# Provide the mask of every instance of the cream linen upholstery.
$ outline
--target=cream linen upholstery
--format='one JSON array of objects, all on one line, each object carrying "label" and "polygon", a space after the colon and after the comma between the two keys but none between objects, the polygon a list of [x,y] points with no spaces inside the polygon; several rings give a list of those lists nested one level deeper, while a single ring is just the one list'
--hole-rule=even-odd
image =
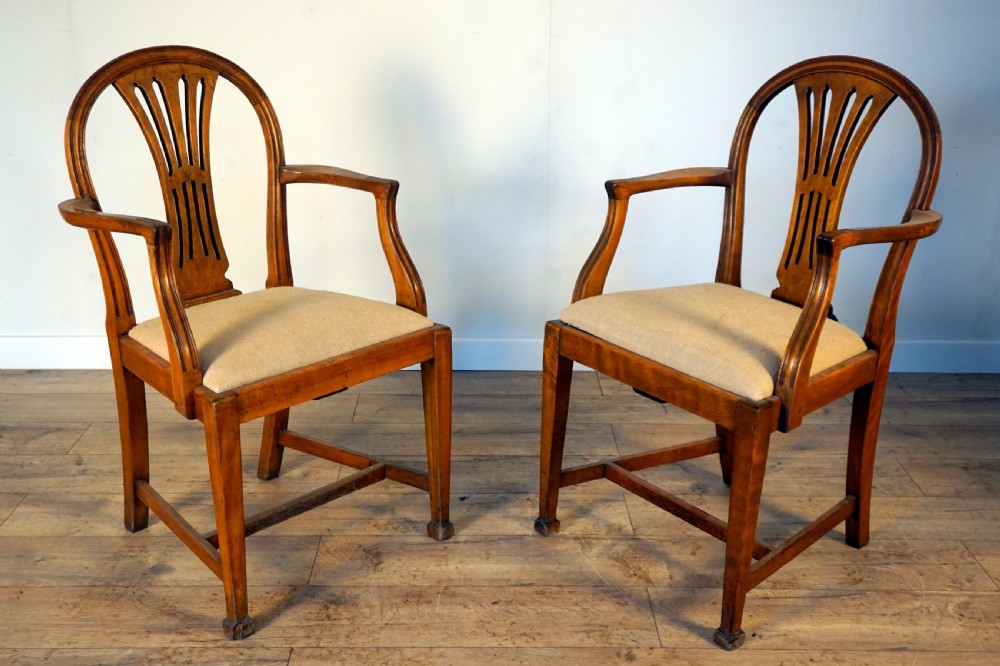
[{"label": "cream linen upholstery", "polygon": [[[736,287],[715,283],[605,294],[581,300],[564,309],[559,316],[564,322],[621,347],[731,392],[757,401],[771,396],[781,360],[800,314],[800,308]],[[832,320],[826,320],[811,370],[813,375],[866,350],[865,341],[850,329]]]},{"label": "cream linen upholstery", "polygon": [[[186,308],[189,324],[198,347],[204,374],[203,385],[216,392],[222,392],[403,335],[433,326],[428,318],[400,306],[343,294],[292,287],[277,287]],[[168,354],[161,320],[157,318],[139,324],[127,334],[166,360]]]}]

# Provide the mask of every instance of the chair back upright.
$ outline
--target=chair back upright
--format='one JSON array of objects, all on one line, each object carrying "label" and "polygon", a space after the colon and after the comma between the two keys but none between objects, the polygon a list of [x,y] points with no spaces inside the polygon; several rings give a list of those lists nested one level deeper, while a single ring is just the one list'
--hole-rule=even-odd
[{"label": "chair back upright", "polygon": [[[776,96],[792,85],[797,99],[799,143],[795,185],[788,230],[776,273],[778,285],[771,294],[774,298],[800,306],[806,301],[816,263],[816,237],[837,228],[849,180],[862,148],[879,120],[897,97],[905,103],[914,116],[921,141],[921,156],[912,193],[901,221],[907,221],[912,210],[930,208],[940,169],[941,135],[938,119],[928,101],[912,82],[889,67],[861,58],[842,56],[810,59],[781,71],[762,86],[747,105],[736,129],[729,162],[734,174],[734,186],[728,191],[723,239],[716,281],[739,286],[746,167],[752,133],[764,109]],[[904,269],[914,244],[908,243],[909,250],[894,247],[885,267],[893,272]]]},{"label": "chair back upright", "polygon": [[[238,294],[226,274],[229,264],[215,209],[210,153],[210,122],[215,89],[220,78],[228,80],[245,96],[255,110],[263,132],[268,170],[267,214],[269,267],[268,286],[291,285],[283,188],[279,181],[279,170],[284,161],[282,138],[275,112],[262,88],[241,68],[225,58],[197,48],[174,46],[139,50],[112,61],[88,79],[72,103],[66,126],[66,152],[75,197],[92,200],[99,210],[98,197],[90,174],[85,145],[88,119],[96,100],[112,86],[126,103],[140,127],[155,164],[161,187],[165,216],[172,233],[171,267],[180,300],[186,306]],[[91,230],[91,236],[109,299],[109,318],[118,320],[117,335],[127,331],[134,323],[127,281],[111,233],[105,231]]]}]

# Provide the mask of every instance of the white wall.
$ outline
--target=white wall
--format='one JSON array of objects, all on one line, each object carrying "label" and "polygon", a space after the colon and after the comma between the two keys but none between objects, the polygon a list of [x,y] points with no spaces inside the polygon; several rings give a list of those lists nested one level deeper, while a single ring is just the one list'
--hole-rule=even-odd
[{"label": "white wall", "polygon": [[[424,280],[432,318],[454,327],[456,368],[539,368],[543,322],[567,305],[575,276],[604,223],[604,180],[693,165],[725,165],[733,126],[747,99],[766,78],[785,66],[814,54],[847,53],[882,60],[915,80],[938,110],[944,134],[944,167],[934,206],[946,215],[941,233],[917,247],[901,308],[895,370],[1000,372],[1000,274],[993,260],[1000,246],[1000,39],[1000,4],[989,0],[844,0],[835,5],[792,1],[570,0],[246,1],[0,0],[0,367],[105,367],[107,360],[99,279],[86,234],[61,222],[54,205],[71,194],[62,153],[62,125],[70,99],[87,75],[112,58],[131,49],[162,43],[191,44],[214,50],[244,66],[266,89],[281,118],[288,161],[329,163],[401,180],[399,211],[402,233]],[[315,186],[291,188],[293,262],[297,283],[389,298],[392,290],[376,242],[369,198]],[[678,191],[637,197],[609,289],[712,279],[719,234],[719,192]],[[223,91],[218,96],[212,142],[217,191],[234,281],[244,290],[260,288],[264,275],[260,144],[236,138],[255,121]],[[769,292],[789,209],[794,122],[790,99],[778,99],[754,152],[746,286]],[[148,156],[121,100],[109,95],[94,113],[91,154],[104,209],[163,217]],[[915,164],[915,129],[901,107],[892,110],[859,169],[842,225],[897,222]],[[842,321],[862,324],[878,254],[862,249],[841,281],[837,304]],[[125,252],[137,301],[149,296],[144,250],[133,244]],[[149,301],[138,306],[140,316],[155,315]]]}]

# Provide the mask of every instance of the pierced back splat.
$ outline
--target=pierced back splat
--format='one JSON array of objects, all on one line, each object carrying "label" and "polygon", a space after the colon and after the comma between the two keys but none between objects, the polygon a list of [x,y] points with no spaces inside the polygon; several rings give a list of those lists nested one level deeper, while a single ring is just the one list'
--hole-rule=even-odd
[{"label": "pierced back splat", "polygon": [[777,272],[779,286],[771,293],[774,298],[799,305],[804,303],[812,278],[815,261],[816,236],[837,228],[842,205],[850,176],[863,146],[877,122],[897,96],[893,91],[873,80],[842,72],[820,72],[795,80],[800,132],[798,170],[788,234]]},{"label": "pierced back splat", "polygon": [[218,73],[190,64],[179,65],[175,63],[151,66],[130,72],[114,81],[113,86],[129,107],[140,126],[154,160],[160,180],[167,221],[174,230],[173,259],[178,288],[182,300],[188,305],[234,294],[232,282],[225,276],[229,264],[219,231],[214,203],[209,155],[209,120]]}]

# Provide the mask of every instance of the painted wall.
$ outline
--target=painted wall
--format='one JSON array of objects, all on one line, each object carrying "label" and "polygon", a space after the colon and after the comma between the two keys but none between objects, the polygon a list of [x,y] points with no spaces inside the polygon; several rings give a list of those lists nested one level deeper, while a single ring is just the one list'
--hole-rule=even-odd
[{"label": "painted wall", "polygon": [[[895,369],[905,371],[1000,371],[1000,273],[994,260],[1000,243],[1000,41],[1000,4],[989,0],[844,0],[835,5],[794,1],[568,0],[248,1],[0,0],[0,368],[106,367],[100,282],[86,234],[61,222],[54,205],[71,195],[62,154],[62,122],[75,90],[94,69],[128,50],[161,43],[193,44],[221,53],[245,67],[267,91],[281,119],[288,161],[327,163],[400,180],[399,214],[402,233],[425,283],[431,317],[454,328],[457,369],[539,368],[542,326],[567,304],[577,272],[601,230],[606,204],[603,181],[684,166],[725,165],[732,130],[746,100],[767,77],[797,60],[828,53],[856,54],[885,62],[912,78],[936,107],[944,132],[944,167],[934,206],[946,215],[942,232],[918,246],[902,301]],[[296,283],[390,299],[391,285],[377,243],[369,198],[312,185],[289,189]],[[717,191],[675,191],[638,197],[608,288],[617,289],[713,279],[722,201]],[[219,209],[237,288],[260,289],[264,278],[262,150],[250,111],[223,90],[216,100],[212,147]],[[788,217],[796,136],[792,99],[776,99],[752,152],[745,286],[769,292]],[[118,97],[108,95],[94,112],[90,153],[105,210],[162,217],[153,169],[131,118]],[[915,129],[902,106],[891,110],[860,165],[843,217],[843,226],[898,222],[916,162]],[[881,252],[863,249],[847,259],[835,305],[843,322],[861,326]],[[154,316],[144,248],[134,243],[124,249],[140,317]]]}]

